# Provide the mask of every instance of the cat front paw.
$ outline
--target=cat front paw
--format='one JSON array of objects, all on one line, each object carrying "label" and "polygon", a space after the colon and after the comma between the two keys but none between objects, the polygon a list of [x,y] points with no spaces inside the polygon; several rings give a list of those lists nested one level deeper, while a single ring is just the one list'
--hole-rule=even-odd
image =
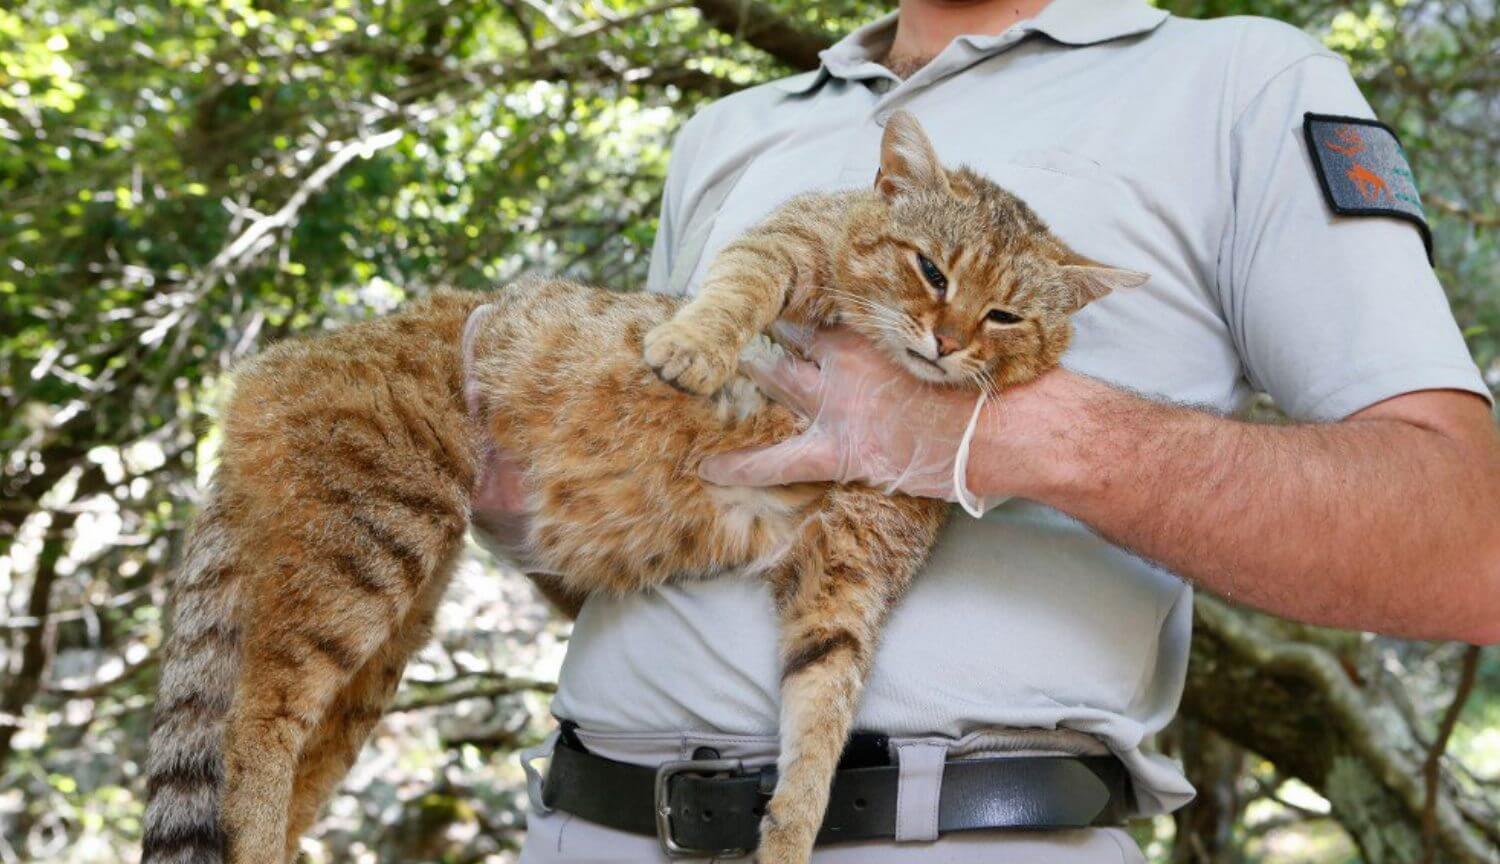
[{"label": "cat front paw", "polygon": [[674,321],[668,321],[653,328],[644,338],[644,356],[647,363],[662,380],[682,390],[699,395],[709,395],[719,390],[727,381],[735,369],[736,357],[735,346],[720,343],[693,327]]}]

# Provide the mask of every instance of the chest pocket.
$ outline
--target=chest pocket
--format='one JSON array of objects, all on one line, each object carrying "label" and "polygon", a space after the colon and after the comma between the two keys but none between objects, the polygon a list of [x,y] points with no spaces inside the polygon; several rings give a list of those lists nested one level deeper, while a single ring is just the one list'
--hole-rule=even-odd
[{"label": "chest pocket", "polygon": [[1130,223],[1150,215],[1137,211],[1140,203],[1122,179],[1102,163],[1078,151],[1060,148],[1023,148],[969,160],[969,164],[1027,203],[1063,241],[1076,250],[1110,264],[1144,269],[1140,251],[1122,247],[1122,238],[1131,237]]},{"label": "chest pocket", "polygon": [[1114,294],[1088,306],[1074,318],[1075,337],[1065,362],[1075,370],[1169,400],[1211,405],[1220,410],[1234,410],[1241,400],[1240,362],[1218,304],[1217,295],[1198,274],[1188,243],[1196,230],[1188,217],[1174,212],[1112,161],[1103,163],[1077,151],[1064,148],[1021,148],[970,162],[980,171],[1026,202],[1070,248],[1107,265],[1141,270],[1152,276],[1146,285]]},{"label": "chest pocket", "polygon": [[1018,150],[1011,154],[1008,161],[1013,164],[1048,172],[1066,177],[1085,180],[1102,181],[1107,178],[1107,172],[1099,162],[1085,155],[1071,150],[1050,148],[1030,148]]},{"label": "chest pocket", "polygon": [[1097,160],[1076,151],[1053,148],[1023,148],[971,163],[1005,189],[1019,197],[1045,218],[1054,229],[1064,233],[1071,227],[1111,216],[1119,204],[1117,178]]},{"label": "chest pocket", "polygon": [[685,219],[683,231],[667,281],[667,293],[676,296],[687,296],[689,283],[697,269],[714,226],[726,200],[742,178],[751,162],[745,159],[738,168],[723,175],[710,185],[694,201]]}]

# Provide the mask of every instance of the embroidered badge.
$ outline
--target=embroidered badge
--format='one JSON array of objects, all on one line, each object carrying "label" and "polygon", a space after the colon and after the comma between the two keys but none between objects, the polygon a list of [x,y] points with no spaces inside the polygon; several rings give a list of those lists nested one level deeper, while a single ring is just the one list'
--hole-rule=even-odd
[{"label": "embroidered badge", "polygon": [[1373,215],[1399,218],[1415,224],[1421,232],[1430,262],[1433,254],[1432,237],[1405,152],[1394,132],[1382,122],[1369,119],[1306,113],[1304,126],[1305,136],[1323,192],[1333,210],[1342,215]]}]

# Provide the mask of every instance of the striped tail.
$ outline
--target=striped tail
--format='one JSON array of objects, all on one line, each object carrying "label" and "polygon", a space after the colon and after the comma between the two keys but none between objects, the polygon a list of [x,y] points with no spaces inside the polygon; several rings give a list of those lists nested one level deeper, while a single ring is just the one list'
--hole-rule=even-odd
[{"label": "striped tail", "polygon": [[236,541],[226,520],[226,510],[215,491],[196,522],[172,590],[172,623],[164,658],[150,736],[142,864],[224,864],[227,843],[218,813],[224,780],[224,728],[239,676],[240,651],[237,606]]}]

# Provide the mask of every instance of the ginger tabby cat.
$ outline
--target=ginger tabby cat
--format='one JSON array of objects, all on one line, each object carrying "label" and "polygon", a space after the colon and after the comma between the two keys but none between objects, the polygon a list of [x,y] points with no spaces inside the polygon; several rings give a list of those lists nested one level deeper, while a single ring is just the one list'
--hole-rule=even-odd
[{"label": "ginger tabby cat", "polygon": [[[530,557],[556,574],[550,592],[574,598],[735,571],[761,574],[770,583],[782,624],[783,704],[778,782],[763,821],[758,860],[772,864],[807,862],[883,621],[923,562],[948,511],[946,502],[885,495],[865,487],[816,484],[767,489],[715,487],[696,478],[696,465],[708,454],[781,440],[804,424],[734,372],[739,352],[778,315],[807,324],[845,323],[873,339],[915,375],[945,386],[979,388],[1020,384],[1055,366],[1069,340],[1071,313],[1111,289],[1144,282],[1142,274],[1102,267],[1072,252],[1021,202],[970,170],[945,170],[913,117],[898,113],[887,123],[877,188],[796,198],[716,257],[701,295],[689,303],[665,296],[615,293],[559,281],[529,280],[493,294],[436,293],[387,318],[276,346],[240,369],[224,421],[224,445],[211,496],[195,523],[173,590],[172,628],[153,721],[143,863],[294,861],[300,841],[392,698],[408,657],[423,644],[463,543],[479,462],[493,441],[526,466],[525,485],[534,510]],[[472,369],[459,348],[472,315]],[[747,350],[776,350],[762,338]]]}]

